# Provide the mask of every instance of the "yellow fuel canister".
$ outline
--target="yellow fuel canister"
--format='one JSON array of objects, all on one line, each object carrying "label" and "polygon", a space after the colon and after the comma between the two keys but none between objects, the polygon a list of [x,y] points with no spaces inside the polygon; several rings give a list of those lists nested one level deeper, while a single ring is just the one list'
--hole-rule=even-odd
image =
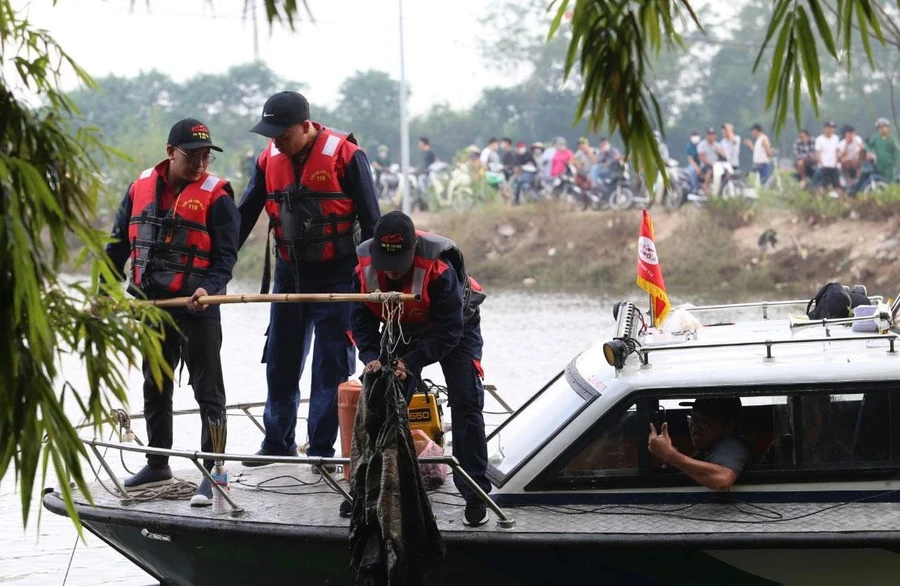
[{"label": "yellow fuel canister", "polygon": [[432,392],[427,393],[415,393],[412,398],[408,406],[409,422],[410,430],[420,430],[426,434],[437,444],[443,446],[444,433],[442,427],[442,407],[438,404],[436,394]]}]

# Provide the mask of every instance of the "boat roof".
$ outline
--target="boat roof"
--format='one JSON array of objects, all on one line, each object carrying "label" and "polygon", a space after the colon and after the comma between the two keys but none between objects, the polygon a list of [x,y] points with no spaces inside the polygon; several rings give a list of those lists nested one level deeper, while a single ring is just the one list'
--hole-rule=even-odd
[{"label": "boat roof", "polygon": [[844,325],[792,328],[789,319],[748,321],[701,327],[692,340],[689,336],[654,332],[639,338],[639,347],[618,372],[608,364],[603,354],[603,343],[599,343],[576,358],[574,365],[583,378],[601,393],[608,389],[624,392],[638,388],[686,388],[722,386],[821,384],[849,381],[872,382],[898,379],[900,354],[893,344],[899,337],[894,333],[881,334],[855,331]]}]

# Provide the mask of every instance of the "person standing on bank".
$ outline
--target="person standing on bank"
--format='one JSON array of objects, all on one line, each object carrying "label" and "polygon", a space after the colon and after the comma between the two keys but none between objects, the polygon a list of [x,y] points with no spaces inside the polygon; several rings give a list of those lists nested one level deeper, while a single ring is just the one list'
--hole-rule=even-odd
[{"label": "person standing on bank", "polygon": [[[123,276],[126,262],[130,257],[132,278],[129,290],[138,296],[154,299],[190,296],[185,308],[170,310],[176,326],[165,326],[162,344],[165,359],[174,373],[180,360],[185,363],[200,411],[202,429],[201,450],[214,453],[209,426],[209,420],[223,421],[226,401],[220,356],[222,337],[219,307],[199,304],[198,297],[224,292],[236,261],[239,221],[232,188],[228,182],[208,173],[206,167],[215,160],[210,151],[223,151],[213,144],[208,127],[196,119],[183,119],[171,128],[166,147],[167,159],[144,171],[129,187],[116,214],[111,242],[105,251]],[[159,389],[145,361],[143,368],[144,413],[150,447],[171,449],[173,441],[172,403],[174,381],[167,376]],[[166,456],[147,455],[147,465],[123,483],[129,490],[172,483],[172,474]],[[204,477],[191,501],[192,506],[211,505],[212,491],[209,481]],[[214,461],[205,459],[204,466],[211,471]]]},{"label": "person standing on bank", "polygon": [[[264,105],[261,120],[250,131],[272,139],[260,155],[238,207],[241,218],[239,245],[243,245],[264,208],[269,218],[269,229],[274,237],[276,252],[274,293],[350,293],[358,241],[371,237],[380,214],[369,162],[354,138],[311,121],[308,100],[298,92],[284,91],[271,96]],[[299,381],[315,331],[308,419],[309,456],[332,457],[338,432],[337,387],[354,373],[355,352],[350,325],[350,305],[345,303],[272,304],[265,354],[268,391],[264,414],[265,438],[257,455],[297,456],[295,433],[300,398]],[[263,292],[268,292],[268,270],[263,280]],[[256,466],[260,463],[244,462],[244,466]]]},{"label": "person standing on bank", "polygon": [[[488,460],[483,413],[484,395],[481,361],[483,345],[480,327],[480,305],[485,297],[479,284],[467,274],[461,252],[453,241],[439,235],[416,231],[412,220],[402,212],[394,211],[383,216],[375,228],[374,237],[362,243],[357,250],[358,261],[354,284],[359,292],[368,293],[378,290],[419,294],[422,301],[405,303],[399,320],[404,336],[396,352],[395,375],[407,383],[406,398],[408,402],[417,387],[423,367],[440,362],[446,381],[451,409],[453,452],[462,467],[486,493],[492,488],[486,476]],[[355,303],[353,311],[353,334],[366,372],[378,371],[388,364],[389,358],[381,347],[382,304]],[[486,507],[470,487],[454,476],[454,483],[466,501],[464,521],[467,525],[481,525],[489,519]]]}]

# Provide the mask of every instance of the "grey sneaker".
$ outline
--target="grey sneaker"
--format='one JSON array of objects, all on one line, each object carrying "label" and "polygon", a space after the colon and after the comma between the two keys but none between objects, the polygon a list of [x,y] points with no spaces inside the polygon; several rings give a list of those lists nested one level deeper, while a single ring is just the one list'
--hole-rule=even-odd
[{"label": "grey sneaker", "polygon": [[159,469],[150,467],[149,465],[145,465],[138,473],[125,480],[123,484],[126,489],[142,489],[149,488],[171,484],[173,480],[173,476],[169,466]]},{"label": "grey sneaker", "polygon": [[190,503],[190,507],[200,507],[211,506],[213,495],[210,480],[204,477],[198,487],[195,493],[191,498]]}]

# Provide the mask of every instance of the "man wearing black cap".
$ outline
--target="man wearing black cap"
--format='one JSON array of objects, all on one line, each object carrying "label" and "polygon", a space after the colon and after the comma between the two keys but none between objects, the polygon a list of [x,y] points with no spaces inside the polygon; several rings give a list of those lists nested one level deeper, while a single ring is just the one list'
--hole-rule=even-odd
[{"label": "man wearing black cap", "polygon": [[[260,121],[250,131],[272,139],[259,156],[238,208],[241,216],[240,245],[244,243],[265,208],[276,247],[274,293],[343,293],[351,291],[356,246],[361,239],[369,238],[380,215],[369,162],[352,135],[343,134],[311,121],[307,98],[296,92],[286,91],[273,95],[266,101]],[[258,455],[297,455],[295,428],[300,399],[299,380],[315,332],[308,420],[309,456],[332,457],[338,430],[337,387],[354,373],[354,349],[350,329],[350,308],[348,304],[304,303],[296,304],[272,304],[265,355],[268,389],[264,418],[266,433]],[[262,291],[268,292],[268,253]]]},{"label": "man wearing black cap", "polygon": [[[480,305],[484,298],[480,285],[467,274],[461,253],[453,241],[438,235],[416,231],[411,219],[400,211],[387,213],[376,225],[373,238],[362,243],[357,250],[359,261],[355,275],[355,284],[360,292],[397,291],[421,295],[421,301],[405,303],[399,319],[403,334],[400,345],[390,353],[381,346],[382,308],[380,304],[356,303],[353,310],[353,333],[366,371],[377,371],[387,366],[395,368],[396,375],[407,383],[407,401],[412,396],[425,366],[438,362],[443,370],[450,400],[454,453],[463,468],[486,493],[491,488],[486,476],[487,454],[483,413],[484,390],[481,363],[483,343],[480,328]],[[464,522],[470,525],[482,525],[488,517],[484,504],[464,482],[455,477],[454,482],[466,502]]]},{"label": "man wearing black cap", "polygon": [[[209,426],[209,420],[221,421],[224,417],[225,395],[220,356],[222,333],[218,306],[206,306],[197,302],[198,297],[223,292],[231,277],[237,254],[239,220],[230,183],[206,172],[208,165],[215,160],[210,151],[223,151],[212,143],[208,127],[196,119],[184,119],[175,124],[169,134],[165,160],[141,173],[138,179],[130,185],[116,215],[111,242],[105,251],[121,273],[127,260],[131,259],[131,283],[129,288],[134,294],[153,299],[190,296],[185,308],[170,310],[177,328],[166,326],[162,343],[163,355],[174,373],[179,360],[184,360],[200,411],[202,427],[201,450],[214,453]],[[145,362],[144,367],[144,410],[150,447],[171,449],[173,440],[172,403],[173,380],[166,376],[160,390]],[[172,476],[166,456],[147,455],[147,466],[125,481],[125,488],[142,488],[170,483]],[[204,478],[190,503],[194,506],[211,504],[212,491],[208,481]],[[203,461],[208,470],[212,468],[213,461]]]},{"label": "man wearing black cap", "polygon": [[654,423],[650,424],[648,450],[667,464],[680,470],[697,482],[713,490],[728,491],[745,468],[753,459],[752,449],[746,440],[738,433],[741,405],[739,397],[724,398],[702,398],[681,405],[692,405],[691,414],[687,416],[692,442],[697,451],[690,457],[679,452],[673,445],[668,433],[668,425],[664,421],[658,434]]}]

